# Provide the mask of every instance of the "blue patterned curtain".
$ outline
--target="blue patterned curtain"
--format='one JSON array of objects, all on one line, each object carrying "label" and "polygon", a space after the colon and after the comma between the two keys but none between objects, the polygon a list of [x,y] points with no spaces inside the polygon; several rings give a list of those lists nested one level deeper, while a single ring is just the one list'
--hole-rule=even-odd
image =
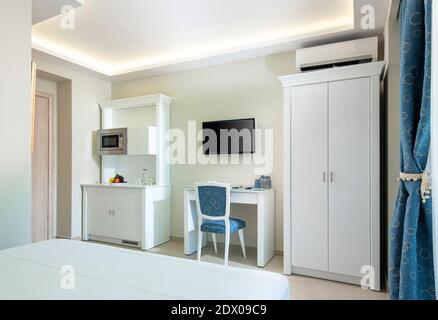
[{"label": "blue patterned curtain", "polygon": [[401,98],[400,102],[401,112],[401,171],[403,177],[400,184],[396,207],[391,227],[389,264],[390,270],[390,293],[392,299],[409,300],[424,300],[435,299],[434,264],[432,246],[432,200],[424,198],[424,175],[420,178],[406,179],[406,174],[416,174],[417,177],[425,171],[428,163],[430,142],[431,80],[431,22],[432,0],[403,0],[401,4],[400,18],[401,30]]}]

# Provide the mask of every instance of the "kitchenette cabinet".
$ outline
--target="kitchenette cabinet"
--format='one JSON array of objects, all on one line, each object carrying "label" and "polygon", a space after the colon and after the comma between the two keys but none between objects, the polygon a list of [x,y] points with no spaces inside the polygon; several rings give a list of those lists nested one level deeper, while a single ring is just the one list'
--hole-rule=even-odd
[{"label": "kitchenette cabinet", "polygon": [[83,240],[92,240],[136,247],[147,250],[170,240],[170,186],[147,186],[125,185],[110,185],[96,184],[94,185],[83,185]]},{"label": "kitchenette cabinet", "polygon": [[[102,126],[98,133],[97,154],[101,155],[101,178],[100,183],[82,185],[82,237],[85,241],[89,240],[134,247],[148,250],[170,240],[171,200],[170,168],[167,155],[169,143],[165,138],[170,126],[170,111],[172,98],[160,94],[155,95],[134,97],[99,102],[102,113]],[[112,142],[123,148],[121,152],[113,152]],[[114,178],[121,175],[125,183],[117,183]],[[107,143],[101,139],[108,134]],[[106,146],[107,150],[101,150]]]}]

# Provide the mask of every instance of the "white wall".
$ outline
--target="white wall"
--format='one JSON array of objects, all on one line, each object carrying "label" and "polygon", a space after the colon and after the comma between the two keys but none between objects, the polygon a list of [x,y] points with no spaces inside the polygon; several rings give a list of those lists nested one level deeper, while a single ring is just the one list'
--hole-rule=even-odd
[{"label": "white wall", "polygon": [[68,234],[58,234],[58,236],[69,238],[81,237],[82,210],[81,205],[81,184],[99,182],[100,178],[100,158],[96,155],[93,131],[100,129],[100,110],[98,105],[98,101],[110,99],[111,95],[111,83],[76,71],[67,67],[52,63],[46,60],[43,57],[39,56],[34,58],[37,64],[37,68],[42,71],[62,77],[71,81],[72,90],[71,123],[72,127],[71,148],[72,155],[71,170],[71,226]]},{"label": "white wall", "polygon": [[3,141],[1,150],[0,165],[0,175],[2,182],[0,186],[0,249],[26,244],[31,242],[31,106],[31,0],[22,0],[20,1],[0,1],[0,8],[0,107],[0,135]]},{"label": "white wall", "polygon": [[67,238],[71,236],[71,232],[72,220],[71,216],[72,210],[72,81],[63,79],[57,83],[57,138],[56,136],[57,144],[57,193],[56,198],[57,202],[56,221],[56,235]]},{"label": "white wall", "polygon": [[[272,174],[273,184],[277,188],[276,205],[276,247],[279,251],[283,248],[282,173],[282,121],[283,91],[277,76],[294,73],[295,54],[291,52],[267,57],[231,63],[119,83],[112,84],[113,98],[120,98],[143,95],[162,93],[174,98],[171,109],[171,127],[181,129],[187,133],[187,121],[196,119],[199,127],[203,121],[255,117],[258,122],[258,127],[262,129],[274,129],[275,140],[274,151],[274,169]],[[253,185],[256,177],[254,171],[255,165],[175,165],[171,167],[172,187],[172,235],[183,237],[183,194],[182,187],[209,180],[216,180],[241,185]],[[256,246],[256,210],[250,206],[233,206],[232,214],[246,220],[248,224],[246,232],[247,241],[250,246]]]}]

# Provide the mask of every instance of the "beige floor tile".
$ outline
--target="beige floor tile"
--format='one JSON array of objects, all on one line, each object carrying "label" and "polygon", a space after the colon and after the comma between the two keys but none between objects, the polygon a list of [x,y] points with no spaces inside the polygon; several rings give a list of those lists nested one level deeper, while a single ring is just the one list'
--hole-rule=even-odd
[{"label": "beige floor tile", "polygon": [[[296,300],[386,300],[389,298],[387,293],[381,292],[374,292],[370,290],[364,290],[357,286],[307,277],[297,276],[288,276],[291,290],[291,299]],[[247,259],[243,258],[240,247],[236,246],[231,246],[229,256],[229,265],[242,268],[259,269],[256,265],[256,252],[254,248],[247,248]],[[189,256],[184,256],[184,246],[182,241],[171,241],[149,251],[154,253],[196,260],[196,254]],[[210,242],[207,247],[202,250],[202,261],[220,264],[223,264],[223,255],[224,251],[223,244],[218,244],[218,255],[214,251],[213,246]],[[279,273],[283,271],[283,256],[275,256],[263,270]]]},{"label": "beige floor tile", "polygon": [[[314,278],[299,276],[287,276],[290,283],[291,295],[291,300],[386,300],[390,298],[386,292],[374,292],[370,290],[364,290],[358,286],[323,280]],[[258,268],[256,262],[256,252],[255,248],[247,248],[247,259],[243,258],[240,246],[231,246],[229,256],[229,265],[235,267],[264,270],[278,273],[282,273],[283,269],[283,256],[275,256],[264,269]],[[197,260],[196,254],[189,256],[184,255],[184,246],[183,241],[171,241],[161,245],[148,251],[148,252],[187,259]],[[214,251],[213,246],[210,242],[207,247],[202,250],[202,261],[219,264],[223,264],[223,257],[224,249],[223,244],[218,243],[218,255]]]}]

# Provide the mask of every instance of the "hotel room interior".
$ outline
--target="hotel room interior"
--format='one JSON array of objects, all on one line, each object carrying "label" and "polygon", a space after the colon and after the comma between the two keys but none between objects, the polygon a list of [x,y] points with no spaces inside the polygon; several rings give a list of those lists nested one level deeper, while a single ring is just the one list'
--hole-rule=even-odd
[{"label": "hotel room interior", "polygon": [[438,18],[438,2],[430,0],[53,0],[1,0],[0,5],[0,133],[3,138],[0,173],[0,300],[436,300],[438,220],[432,206],[432,180],[436,177],[438,130],[434,133],[433,124],[438,70],[432,58],[438,54],[431,21]]}]

